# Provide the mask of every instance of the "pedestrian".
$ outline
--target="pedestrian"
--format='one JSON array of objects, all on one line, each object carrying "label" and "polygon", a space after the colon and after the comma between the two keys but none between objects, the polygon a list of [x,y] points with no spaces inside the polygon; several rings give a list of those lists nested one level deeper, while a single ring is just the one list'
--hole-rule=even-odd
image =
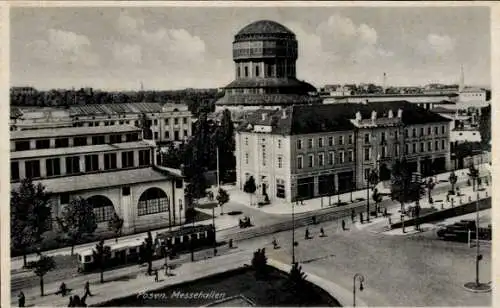
[{"label": "pedestrian", "polygon": [[320,237],[324,237],[325,235],[324,229],[321,227],[320,230]]},{"label": "pedestrian", "polygon": [[384,208],[384,216],[388,216],[387,208]]},{"label": "pedestrian", "polygon": [[25,296],[23,292],[21,290],[18,296],[18,306],[21,307],[25,307]]},{"label": "pedestrian", "polygon": [[276,238],[273,238],[272,245],[273,243],[273,249],[277,249],[278,248],[278,244]]},{"label": "pedestrian", "polygon": [[91,292],[90,291],[90,285],[88,281],[85,283],[84,292],[84,296],[93,296]]},{"label": "pedestrian", "polygon": [[80,298],[78,295],[75,295],[73,298],[73,307],[80,307],[82,306]]},{"label": "pedestrian", "polygon": [[360,222],[363,223],[363,214],[361,211],[359,214]]},{"label": "pedestrian", "polygon": [[69,298],[69,302],[68,307],[74,307],[73,296],[70,296]]},{"label": "pedestrian", "polygon": [[342,230],[345,231],[345,222],[346,221],[342,220]]},{"label": "pedestrian", "polygon": [[305,239],[309,239],[309,230],[310,229],[306,228],[305,233]]},{"label": "pedestrian", "polygon": [[159,280],[158,275],[158,271],[159,270],[155,269],[155,282],[158,282]]},{"label": "pedestrian", "polygon": [[353,224],[355,220],[355,212],[353,208],[351,211],[351,218]]}]

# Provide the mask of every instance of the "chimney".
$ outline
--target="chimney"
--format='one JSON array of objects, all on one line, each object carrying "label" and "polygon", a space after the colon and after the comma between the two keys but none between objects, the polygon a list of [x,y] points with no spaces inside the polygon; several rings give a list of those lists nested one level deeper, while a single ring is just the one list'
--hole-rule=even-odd
[{"label": "chimney", "polygon": [[267,118],[267,113],[262,113],[262,121],[265,121]]},{"label": "chimney", "polygon": [[398,118],[402,118],[403,109],[402,111],[402,109],[398,109],[398,113],[397,114]]},{"label": "chimney", "polygon": [[388,118],[393,118],[394,117],[392,109],[390,109],[388,113]]},{"label": "chimney", "polygon": [[377,117],[377,115],[376,111],[372,111],[371,118],[372,121],[375,121]]}]

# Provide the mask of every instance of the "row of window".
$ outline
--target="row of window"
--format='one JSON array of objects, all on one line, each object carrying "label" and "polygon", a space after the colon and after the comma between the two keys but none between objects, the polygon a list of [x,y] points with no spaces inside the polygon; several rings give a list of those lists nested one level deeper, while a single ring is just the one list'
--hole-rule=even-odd
[{"label": "row of window", "polygon": [[[434,146],[433,148],[433,143],[430,141],[427,142],[427,150],[428,152],[433,151],[446,150],[446,140],[441,140],[441,142],[440,143],[437,139],[435,142],[434,140]],[[418,143],[414,143],[410,144],[405,144],[405,154],[409,154],[410,152],[410,146],[411,144],[411,152],[412,154],[417,153],[417,147]],[[421,141],[418,148],[418,152],[426,152],[426,143]]]},{"label": "row of window", "polygon": [[[337,153],[333,152],[329,152],[327,158],[328,158],[327,165],[341,164],[346,162],[346,156],[344,151],[339,151],[337,157],[335,154]],[[308,157],[307,164],[307,168],[311,168],[315,167],[316,162],[314,154],[307,155],[307,159]],[[320,167],[325,166],[325,154],[320,152],[317,156],[317,165]],[[297,169],[304,169],[303,155],[299,155],[297,158]],[[347,157],[347,162],[354,162],[354,155],[352,150],[349,150]],[[278,165],[279,169],[280,161],[280,157],[278,157]]]},{"label": "row of window", "polygon": [[[116,121],[110,120],[108,121],[104,121],[100,122],[100,121],[85,122],[81,121],[73,123],[73,127],[83,127],[84,123],[88,123],[89,128],[90,127],[96,127],[101,125],[105,126],[122,125],[126,124],[130,125],[132,124],[136,126],[139,126],[139,120],[131,121],[133,120],[120,120]],[[153,121],[149,120],[147,120],[147,124],[150,125],[158,125],[158,119],[154,119]],[[183,125],[188,123],[188,118],[183,116],[182,121]],[[164,119],[165,126],[166,125],[170,125],[170,120],[171,119],[168,118]],[[174,118],[174,123],[173,121],[174,126],[179,124],[179,118]]]},{"label": "row of window", "polygon": [[[24,177],[35,179],[41,177],[41,171],[40,160],[29,160],[24,162],[25,172]],[[65,161],[66,171],[64,175],[72,175],[81,173],[82,171],[80,163],[81,156],[73,156],[69,157],[64,157]],[[51,158],[45,160],[46,176],[50,177],[63,175],[61,171],[61,158]],[[90,154],[84,156],[84,167],[85,172],[92,172],[99,171],[99,154]],[[104,165],[104,170],[111,170],[118,169],[117,162],[117,153],[106,153],[103,155]],[[121,168],[131,168],[136,166],[134,161],[135,155],[134,151],[121,152]],[[140,150],[138,152],[139,158],[138,167],[149,166],[151,163],[151,150]],[[20,179],[21,177],[18,161],[11,161],[11,180],[15,181]]]},{"label": "row of window", "polygon": [[[139,140],[139,133],[125,133],[125,139],[123,139],[122,134],[102,135],[91,136],[90,140],[87,136],[77,137],[72,137],[73,141],[73,146],[81,146],[94,145],[107,144],[106,139],[108,139],[110,144],[113,144],[125,142],[134,142]],[[51,139],[41,139],[35,141],[34,148],[31,147],[31,142],[28,140],[16,141],[14,145],[15,151],[23,151],[37,149],[47,149],[51,148]],[[64,148],[69,147],[70,142],[70,138],[56,138],[54,142],[54,148]],[[107,138],[105,137],[110,136]]]},{"label": "row of window", "polygon": [[[328,137],[321,137],[317,138],[317,144],[319,148],[321,148],[325,146],[326,143],[330,147],[335,145],[335,139],[332,135]],[[315,138],[308,138],[307,141],[307,148],[311,149],[312,148],[314,147],[315,143]],[[337,144],[340,145],[344,145],[345,143],[345,136],[338,136],[337,140]],[[298,138],[297,143],[297,149],[303,149],[303,140]],[[347,144],[353,144],[353,135],[348,135],[347,138]]]},{"label": "row of window", "polygon": [[[427,129],[423,128],[425,127],[420,127],[418,136],[417,133],[417,128],[412,128],[411,133],[411,137],[428,136],[437,135],[435,136],[439,135],[439,127],[434,125],[432,130],[432,126],[427,126]],[[446,133],[446,129],[445,125],[441,125],[441,135],[443,135]],[[405,129],[405,136],[407,139],[410,135],[410,131],[407,127],[407,129]]]}]

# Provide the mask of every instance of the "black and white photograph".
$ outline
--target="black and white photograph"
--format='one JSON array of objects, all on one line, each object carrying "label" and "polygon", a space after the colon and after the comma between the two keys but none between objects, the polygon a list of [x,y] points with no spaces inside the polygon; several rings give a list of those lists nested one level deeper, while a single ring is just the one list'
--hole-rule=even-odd
[{"label": "black and white photograph", "polygon": [[71,3],[39,1],[2,7],[8,14],[8,50],[8,81],[9,145],[4,145],[10,179],[2,212],[7,242],[1,242],[9,265],[2,269],[3,305],[16,307],[412,307],[489,307],[493,305],[492,208],[493,180],[492,143],[492,38],[494,3],[406,3],[277,2],[121,2],[75,1]]}]

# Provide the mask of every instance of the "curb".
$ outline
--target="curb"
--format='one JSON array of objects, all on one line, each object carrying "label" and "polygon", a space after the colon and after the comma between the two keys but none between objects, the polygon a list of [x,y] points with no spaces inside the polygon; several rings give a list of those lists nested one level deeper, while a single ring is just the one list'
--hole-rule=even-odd
[{"label": "curb", "polygon": [[[305,271],[303,272],[307,275],[306,280],[322,289],[339,302],[342,307],[352,307],[352,291],[346,289],[340,286],[335,283],[315,275]],[[268,258],[267,263],[268,265],[288,274],[291,269],[291,265],[285,264],[281,262],[274,259]],[[361,299],[357,296],[356,298],[357,306],[362,306],[367,307],[368,305]]]}]

